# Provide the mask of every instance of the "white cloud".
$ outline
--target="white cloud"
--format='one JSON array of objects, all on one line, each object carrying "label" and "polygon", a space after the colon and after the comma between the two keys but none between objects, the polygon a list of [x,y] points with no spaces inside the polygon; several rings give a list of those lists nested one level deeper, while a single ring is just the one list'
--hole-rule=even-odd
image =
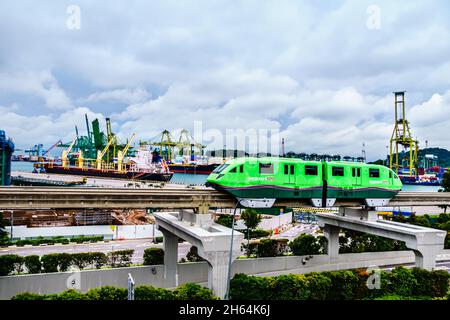
[{"label": "white cloud", "polygon": [[66,94],[64,90],[59,86],[58,82],[50,72],[46,71],[40,72],[26,72],[10,74],[8,73],[0,73],[0,90],[4,92],[13,93],[17,93],[25,95],[37,96],[43,100],[46,107],[55,110],[62,110],[71,108],[72,104],[71,100]]},{"label": "white cloud", "polygon": [[98,92],[91,94],[86,98],[80,99],[80,102],[84,103],[97,102],[120,102],[126,104],[132,104],[145,101],[150,98],[150,94],[146,89],[140,88],[135,88],[133,89],[120,89]]}]

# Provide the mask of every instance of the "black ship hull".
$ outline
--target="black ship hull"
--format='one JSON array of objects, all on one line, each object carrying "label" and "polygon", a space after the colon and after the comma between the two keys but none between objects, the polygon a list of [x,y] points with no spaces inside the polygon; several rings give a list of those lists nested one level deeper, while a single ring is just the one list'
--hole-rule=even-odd
[{"label": "black ship hull", "polygon": [[221,164],[196,165],[190,164],[185,165],[179,164],[168,164],[168,166],[171,172],[177,173],[192,174],[209,174],[216,168]]},{"label": "black ship hull", "polygon": [[121,172],[113,170],[100,170],[93,168],[64,167],[60,166],[50,165],[44,165],[45,172],[50,173],[60,174],[77,175],[97,177],[111,178],[115,178],[133,180],[160,181],[165,182],[169,182],[173,176],[173,172],[165,173],[146,172],[134,171],[129,171]]}]

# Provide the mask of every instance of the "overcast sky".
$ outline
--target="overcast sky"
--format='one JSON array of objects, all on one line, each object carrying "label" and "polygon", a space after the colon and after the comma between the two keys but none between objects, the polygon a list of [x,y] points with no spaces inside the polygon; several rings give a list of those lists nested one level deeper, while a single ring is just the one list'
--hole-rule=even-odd
[{"label": "overcast sky", "polygon": [[[84,133],[84,114],[88,113],[91,120],[98,117],[103,127],[105,117],[112,118],[114,131],[124,138],[135,132],[139,139],[150,139],[165,129],[194,129],[194,121],[201,121],[203,130],[218,130],[224,134],[226,129],[276,129],[286,141],[286,151],[360,156],[363,141],[370,161],[384,156],[393,127],[393,91],[406,91],[407,110],[413,134],[424,145],[450,148],[449,134],[450,120],[450,5],[448,1],[350,1],[276,0],[214,1],[210,0],[158,1],[47,1],[1,0],[0,6],[0,125],[21,149],[39,143],[49,146],[61,138],[66,142],[73,138],[75,125]],[[215,142],[210,147],[222,147]]]}]

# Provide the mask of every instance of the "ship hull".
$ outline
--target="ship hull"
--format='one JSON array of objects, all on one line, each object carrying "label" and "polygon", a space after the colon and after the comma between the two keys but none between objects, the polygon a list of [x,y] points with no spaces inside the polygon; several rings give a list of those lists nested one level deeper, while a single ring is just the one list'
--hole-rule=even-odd
[{"label": "ship hull", "polygon": [[97,177],[112,178],[126,179],[133,180],[138,180],[159,181],[166,182],[170,181],[173,175],[173,172],[165,173],[142,172],[134,171],[129,171],[121,172],[110,170],[100,170],[92,168],[87,168],[69,167],[65,168],[61,166],[50,166],[46,165],[48,166],[44,166],[45,172],[50,173],[60,174],[77,175]]},{"label": "ship hull", "polygon": [[198,165],[190,165],[172,164],[168,164],[168,166],[171,172],[177,173],[190,174],[203,174],[208,175],[216,168],[221,164]]}]

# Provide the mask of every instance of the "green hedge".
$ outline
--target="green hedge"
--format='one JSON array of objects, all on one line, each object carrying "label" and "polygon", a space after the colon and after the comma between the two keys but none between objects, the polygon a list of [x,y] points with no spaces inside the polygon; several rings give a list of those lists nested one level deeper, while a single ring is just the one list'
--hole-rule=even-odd
[{"label": "green hedge", "polygon": [[429,271],[422,269],[397,267],[391,272],[380,271],[381,283],[380,289],[368,290],[367,280],[370,275],[365,270],[348,270],[297,275],[292,274],[273,277],[259,277],[240,274],[235,275],[231,282],[230,291],[230,297],[234,300],[346,300],[373,299],[385,296],[392,296],[430,298],[445,297],[448,291],[450,275],[444,271]]},{"label": "green hedge", "polygon": [[[174,291],[161,288],[155,288],[151,286],[137,286],[135,289],[135,300],[215,300],[217,299],[210,290],[193,283],[188,283],[178,287]],[[81,293],[72,289],[56,294],[47,294],[23,293],[18,294],[10,300],[92,300],[96,301],[105,300],[127,300],[127,289],[110,286],[105,286],[98,288],[92,289],[85,293]]]},{"label": "green hedge", "polygon": [[308,234],[302,234],[289,243],[289,246],[294,255],[301,255],[299,256],[308,255],[314,255],[321,254],[325,253],[325,244],[326,242],[325,237],[321,236],[322,237],[316,237],[312,235]]},{"label": "green hedge", "polygon": [[42,244],[51,245],[59,243],[62,244],[69,244],[70,242],[77,243],[89,242],[93,242],[104,241],[103,236],[93,236],[89,237],[81,236],[80,237],[68,238],[59,237],[47,238],[40,237],[36,239],[31,239],[11,241],[3,241],[0,246],[8,246],[15,245],[20,247],[25,245],[29,245],[38,246]]},{"label": "green hedge", "polygon": [[[103,266],[108,264],[108,259],[107,255],[101,252],[90,252],[88,253],[77,253],[73,254],[65,253],[57,253],[44,255],[40,257],[36,255],[32,255],[23,257],[16,255],[4,255],[0,256],[0,276],[4,276],[16,273],[22,273],[24,270],[23,266],[25,266],[29,274],[41,273],[62,272],[68,271],[70,267],[75,266],[82,270],[89,266],[90,267],[99,269]],[[128,266],[131,262],[131,256],[134,251],[132,250],[124,250],[122,251],[116,251],[114,256],[115,258],[114,265],[111,264],[112,267],[123,266]]]},{"label": "green hedge", "polygon": [[157,265],[164,264],[164,250],[160,248],[148,248],[144,250],[143,261],[144,259],[143,264],[146,265]]}]

